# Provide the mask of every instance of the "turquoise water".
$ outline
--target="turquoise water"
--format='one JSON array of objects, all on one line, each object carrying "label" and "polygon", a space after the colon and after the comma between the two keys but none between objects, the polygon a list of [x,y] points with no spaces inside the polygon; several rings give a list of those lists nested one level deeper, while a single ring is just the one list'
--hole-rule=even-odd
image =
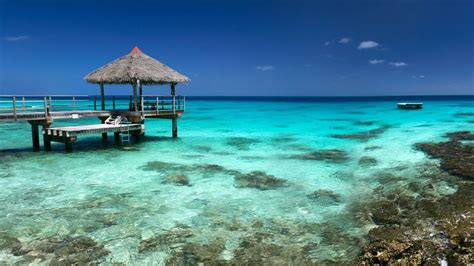
[{"label": "turquoise water", "polygon": [[[219,260],[231,261],[242,247],[242,241],[257,233],[271,233],[266,241],[285,247],[308,247],[308,256],[313,261],[335,261],[356,256],[367,231],[376,225],[370,222],[356,222],[351,215],[351,206],[370,197],[374,190],[383,183],[373,177],[382,172],[395,174],[403,178],[396,184],[401,187],[417,177],[420,170],[438,162],[413,148],[414,143],[443,140],[444,133],[461,130],[474,130],[474,103],[466,100],[424,101],[424,110],[404,111],[395,108],[396,101],[313,102],[296,101],[228,101],[194,99],[187,102],[186,114],[179,120],[179,139],[171,139],[171,121],[146,119],[146,136],[139,142],[125,148],[114,143],[112,135],[105,144],[98,135],[81,136],[72,153],[65,153],[62,145],[53,143],[53,152],[32,152],[29,123],[0,123],[0,231],[25,243],[40,239],[87,236],[102,244],[109,253],[102,259],[102,263],[121,262],[129,264],[163,264],[172,256],[176,247],[190,242],[201,246],[220,240],[223,246],[216,254]],[[235,176],[260,171],[286,181],[285,185],[266,189],[239,186]],[[153,238],[185,229],[190,234],[146,247]],[[307,154],[336,149],[345,154],[319,160]],[[0,262],[20,262],[25,258],[0,249]],[[97,123],[97,119],[59,120],[52,126]],[[435,185],[440,195],[453,193],[457,187],[438,181]],[[187,185],[172,182],[168,178],[185,175],[190,180]],[[308,195],[319,190],[330,191],[331,195],[315,198]],[[338,232],[340,241],[331,240],[328,232]],[[358,162],[364,156],[374,160],[367,164]]]}]

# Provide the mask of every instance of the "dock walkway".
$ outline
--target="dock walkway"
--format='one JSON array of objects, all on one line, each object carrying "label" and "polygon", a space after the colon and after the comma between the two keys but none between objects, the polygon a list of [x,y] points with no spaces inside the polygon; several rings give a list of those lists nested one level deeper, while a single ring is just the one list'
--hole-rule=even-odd
[{"label": "dock walkway", "polygon": [[[38,150],[40,146],[39,127],[42,126],[44,146],[46,150],[51,150],[51,141],[66,143],[66,150],[70,150],[78,135],[89,134],[102,134],[103,139],[107,139],[107,133],[113,132],[115,139],[119,139],[120,134],[137,137],[144,134],[144,118],[172,119],[172,131],[173,137],[177,137],[177,120],[185,113],[185,96],[141,96],[138,102],[132,102],[132,97],[128,98],[112,96],[108,98],[102,97],[99,107],[97,97],[83,96],[15,96],[11,95],[5,96],[0,95],[0,122],[15,122],[26,121],[31,124],[32,141],[34,150]],[[88,117],[96,117],[101,120],[101,124],[95,124],[61,127],[50,127],[56,119],[76,119]],[[131,124],[108,125],[104,123],[107,118],[116,116],[125,117]]]}]

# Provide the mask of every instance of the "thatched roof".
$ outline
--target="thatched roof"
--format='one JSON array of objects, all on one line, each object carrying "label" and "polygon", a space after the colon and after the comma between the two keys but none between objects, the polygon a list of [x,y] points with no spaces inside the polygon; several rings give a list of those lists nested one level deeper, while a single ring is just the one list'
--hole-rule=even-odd
[{"label": "thatched roof", "polygon": [[112,62],[88,74],[84,79],[91,83],[121,84],[130,84],[135,83],[137,79],[143,84],[156,84],[179,83],[186,83],[190,79],[151,57],[143,53],[136,47],[128,54],[119,58]]}]

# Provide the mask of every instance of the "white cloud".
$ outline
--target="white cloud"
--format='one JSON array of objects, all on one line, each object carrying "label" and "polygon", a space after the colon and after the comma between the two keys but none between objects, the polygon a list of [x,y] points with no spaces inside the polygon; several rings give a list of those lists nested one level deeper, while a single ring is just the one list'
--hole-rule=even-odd
[{"label": "white cloud", "polygon": [[358,49],[367,49],[374,48],[380,45],[379,44],[379,43],[372,41],[364,41],[359,44]]},{"label": "white cloud", "polygon": [[374,60],[369,60],[369,64],[375,65],[376,64],[380,64],[384,62],[385,62],[385,60],[379,59],[372,59]]},{"label": "white cloud", "polygon": [[425,78],[425,75],[413,75],[412,78],[417,79],[418,78],[423,79],[421,78]]},{"label": "white cloud", "polygon": [[352,40],[350,38],[344,37],[345,38],[341,38],[339,41],[340,44],[346,44],[350,42]]},{"label": "white cloud", "polygon": [[323,45],[326,46],[328,46],[332,43],[330,41],[326,41]]},{"label": "white cloud", "polygon": [[396,67],[400,67],[407,66],[408,64],[404,62],[390,62],[389,64]]},{"label": "white cloud", "polygon": [[26,40],[30,39],[30,36],[26,35],[22,35],[20,36],[9,36],[2,38],[6,41],[13,42]]},{"label": "white cloud", "polygon": [[258,66],[254,67],[258,70],[263,71],[272,71],[276,68],[272,65],[264,65],[260,66]]}]

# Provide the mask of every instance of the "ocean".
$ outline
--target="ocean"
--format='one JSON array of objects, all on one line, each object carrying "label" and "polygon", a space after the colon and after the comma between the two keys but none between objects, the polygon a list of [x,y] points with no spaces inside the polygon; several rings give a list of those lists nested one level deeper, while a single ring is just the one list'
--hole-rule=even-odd
[{"label": "ocean", "polygon": [[[186,113],[178,121],[179,138],[171,139],[171,120],[145,119],[145,137],[138,142],[124,147],[110,136],[105,143],[99,135],[80,136],[72,153],[65,153],[63,144],[53,143],[53,152],[32,152],[29,123],[0,123],[0,263],[48,263],[62,256],[60,252],[47,252],[45,247],[67,247],[67,258],[82,255],[102,264],[121,263],[136,265],[159,265],[176,263],[218,262],[259,264],[257,256],[275,264],[291,261],[296,265],[307,263],[349,263],[360,255],[370,230],[380,225],[373,213],[363,215],[361,208],[377,198],[380,190],[388,187],[415,197],[422,192],[412,184],[430,185],[438,198],[449,196],[458,191],[457,177],[446,179],[429,177],[430,171],[439,175],[439,161],[415,148],[416,143],[446,141],[445,133],[474,129],[474,96],[406,97],[189,97],[186,102]],[[52,126],[100,123],[96,117],[76,120],[57,120]],[[396,102],[424,102],[422,110],[401,110],[396,108]]]}]

